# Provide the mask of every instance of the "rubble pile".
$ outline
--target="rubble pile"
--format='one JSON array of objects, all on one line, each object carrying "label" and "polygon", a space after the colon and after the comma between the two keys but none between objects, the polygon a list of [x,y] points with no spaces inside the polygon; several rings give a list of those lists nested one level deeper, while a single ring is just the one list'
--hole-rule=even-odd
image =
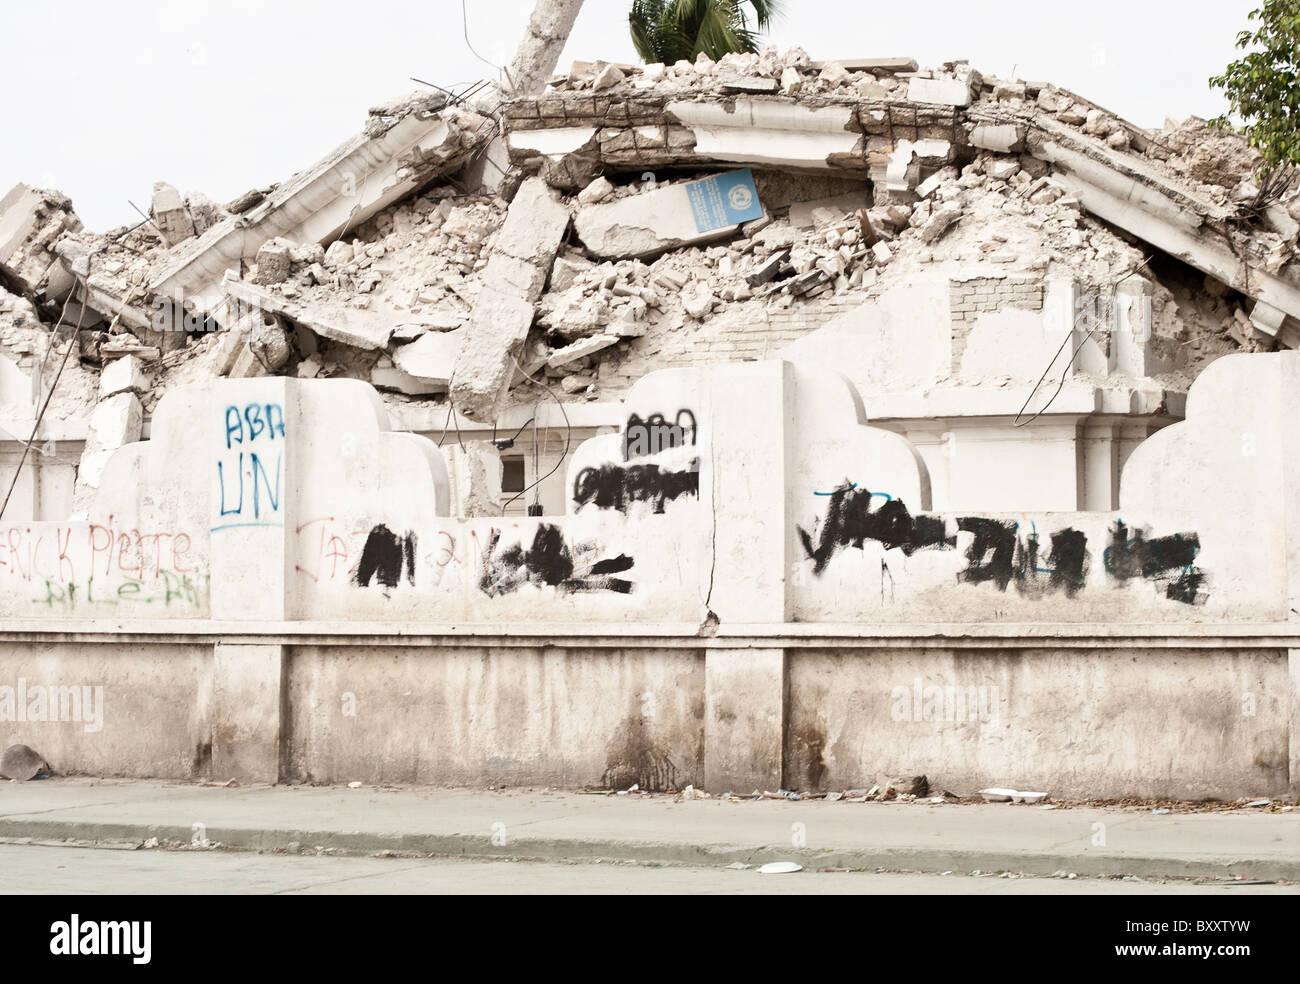
[{"label": "rubble pile", "polygon": [[640,374],[663,365],[763,356],[850,308],[932,273],[997,285],[954,300],[954,327],[1000,305],[1042,308],[1045,282],[1057,275],[1102,292],[1138,272],[1151,284],[1154,342],[1179,388],[1222,353],[1300,342],[1300,267],[1295,262],[1300,206],[1294,191],[1261,209],[1251,179],[1259,159],[1240,138],[1192,119],[1145,132],[1075,95],[1047,84],[985,77],[961,61],[926,70],[907,57],[814,62],[803,49],[645,66],[579,62],[540,93],[464,100],[426,91],[373,108],[361,133],[303,172],[222,205],[159,181],[147,220],[100,236],[84,230],[64,195],[17,186],[0,205],[0,353],[41,388],[76,327],[76,357],[49,412],[92,419],[84,466],[134,438],[167,388],[216,375],[366,378],[394,402],[447,406],[474,420],[493,422],[505,406],[542,399],[544,386],[567,398],[614,399]]}]

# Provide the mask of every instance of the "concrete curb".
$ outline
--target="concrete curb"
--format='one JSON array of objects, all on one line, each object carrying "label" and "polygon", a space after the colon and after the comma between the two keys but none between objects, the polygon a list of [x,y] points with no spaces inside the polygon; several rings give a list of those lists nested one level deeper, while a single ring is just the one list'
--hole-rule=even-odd
[{"label": "concrete curb", "polygon": [[[226,848],[245,851],[274,851],[292,843],[360,854],[390,851],[402,854],[571,861],[613,860],[703,866],[793,860],[811,869],[856,868],[932,872],[1010,871],[1047,877],[1061,870],[1083,876],[1135,875],[1153,877],[1204,878],[1239,878],[1300,882],[1300,860],[1224,856],[1193,858],[1139,854],[1062,854],[933,848],[819,850],[767,845],[746,846],[718,843],[690,844],[645,840],[562,838],[524,838],[499,847],[480,834],[388,834],[370,831],[320,831],[303,829],[206,826],[206,840]],[[30,843],[68,841],[121,848],[126,841],[141,844],[149,838],[191,844],[193,829],[182,826],[52,820],[16,820],[0,818],[0,841]]]}]

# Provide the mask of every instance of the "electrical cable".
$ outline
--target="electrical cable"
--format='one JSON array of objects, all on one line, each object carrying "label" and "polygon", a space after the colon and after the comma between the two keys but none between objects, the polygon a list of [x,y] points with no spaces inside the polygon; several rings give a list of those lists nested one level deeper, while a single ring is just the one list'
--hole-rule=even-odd
[{"label": "electrical cable", "polygon": [[498,71],[498,77],[505,73],[504,68],[485,58],[475,50],[468,36],[466,4],[466,0],[462,0],[462,20],[463,34],[466,45],[474,56],[486,64],[494,68]]},{"label": "electrical cable", "polygon": [[[85,312],[85,304],[79,304],[78,322],[69,339],[69,343],[57,371],[35,420],[31,434],[25,445],[14,475],[3,501],[0,505],[0,518],[2,518],[14,491],[33,442],[36,438],[42,421],[73,348],[77,346]],[[51,342],[53,343],[72,295],[71,291],[64,303],[60,316],[51,333]],[[94,253],[88,253],[87,258],[87,268],[86,279],[89,280],[90,270],[90,260]]]},{"label": "electrical cable", "polygon": [[[1098,320],[1074,349],[1062,372],[1056,389],[1043,407],[1026,420],[1020,420],[1029,404],[1073,334],[1073,325],[1056,351],[1013,420],[1013,427],[1019,428],[1032,422],[1046,411],[1062,390],[1066,377],[1078,353],[1100,326]],[[1122,282],[1147,265],[1152,257],[1148,256],[1140,263],[1135,265],[1110,285],[1110,292],[1112,296]]]},{"label": "electrical cable", "polygon": [[565,448],[555,465],[546,475],[539,478],[515,495],[502,506],[501,515],[504,516],[507,508],[526,493],[539,485],[556,472],[564,462],[569,453],[571,445],[572,428],[564,405],[554,393],[552,389],[543,382],[535,379],[525,371],[512,353],[511,358],[519,372],[530,381],[543,387],[559,406],[564,420],[566,429]]}]

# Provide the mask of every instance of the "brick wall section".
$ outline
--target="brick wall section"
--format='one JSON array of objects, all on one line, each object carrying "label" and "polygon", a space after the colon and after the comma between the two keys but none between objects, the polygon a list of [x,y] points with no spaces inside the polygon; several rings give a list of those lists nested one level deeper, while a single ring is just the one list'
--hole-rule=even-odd
[{"label": "brick wall section", "polygon": [[796,300],[785,308],[759,300],[728,304],[702,322],[689,319],[679,329],[652,328],[646,336],[631,340],[625,352],[616,357],[601,357],[597,389],[601,400],[621,398],[632,383],[647,373],[660,369],[704,365],[710,363],[772,358],[786,345],[823,326],[834,318],[863,304],[870,295],[865,290],[847,290],[841,293],[828,292],[810,300]]},{"label": "brick wall section", "polygon": [[1030,274],[1008,274],[1004,277],[982,277],[949,281],[950,313],[952,329],[952,371],[958,374],[970,332],[979,314],[1008,308],[1041,312],[1043,305],[1044,287],[1040,277]]}]

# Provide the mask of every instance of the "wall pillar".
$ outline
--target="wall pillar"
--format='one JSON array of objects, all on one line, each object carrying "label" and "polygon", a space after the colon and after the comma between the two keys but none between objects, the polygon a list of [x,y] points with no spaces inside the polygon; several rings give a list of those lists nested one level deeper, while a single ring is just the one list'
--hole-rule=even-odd
[{"label": "wall pillar", "polygon": [[234,778],[242,782],[275,783],[280,779],[285,720],[284,652],[282,646],[216,643],[214,655],[212,701],[212,773],[215,780]]},{"label": "wall pillar", "polygon": [[704,766],[705,788],[712,793],[776,790],[782,787],[786,696],[785,649],[741,649],[709,648],[705,657],[705,743]]},{"label": "wall pillar", "polygon": [[1291,648],[1288,652],[1288,677],[1289,685],[1287,697],[1289,701],[1288,729],[1289,739],[1289,784],[1290,792],[1293,797],[1300,797],[1300,650]]}]

